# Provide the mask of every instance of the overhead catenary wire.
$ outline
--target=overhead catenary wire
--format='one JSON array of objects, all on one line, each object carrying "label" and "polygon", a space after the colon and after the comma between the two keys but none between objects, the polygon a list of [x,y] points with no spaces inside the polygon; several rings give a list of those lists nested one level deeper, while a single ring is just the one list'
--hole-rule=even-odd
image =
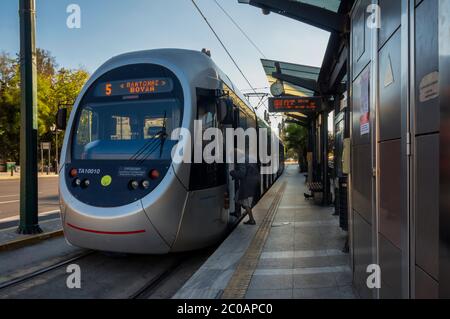
[{"label": "overhead catenary wire", "polygon": [[261,106],[265,106],[264,103],[268,101],[269,98],[267,97],[263,97],[258,104],[255,109],[258,110]]},{"label": "overhead catenary wire", "polygon": [[[266,90],[270,88],[268,87],[263,87],[259,88],[255,88],[255,90]],[[241,92],[251,91],[251,89],[240,89]]]},{"label": "overhead catenary wire", "polygon": [[192,3],[195,7],[206,23],[217,39],[229,57],[240,73],[250,87],[252,91],[256,93],[256,91],[250,82],[229,51],[213,27],[209,22],[205,15],[204,15],[202,11],[196,3],[195,0],[191,0]]},{"label": "overhead catenary wire", "polygon": [[263,58],[266,58],[265,54],[262,51],[255,43],[251,38],[240,26],[226,10],[221,6],[217,0],[213,0],[216,4],[221,10],[232,22],[246,38],[256,50],[260,53]]}]

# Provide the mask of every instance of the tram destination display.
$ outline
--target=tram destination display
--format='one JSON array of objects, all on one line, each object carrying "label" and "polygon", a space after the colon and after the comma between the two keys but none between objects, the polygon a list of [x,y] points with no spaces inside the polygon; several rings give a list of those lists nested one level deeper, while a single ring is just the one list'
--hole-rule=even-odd
[{"label": "tram destination display", "polygon": [[273,113],[294,112],[311,113],[320,112],[322,105],[322,97],[304,97],[286,96],[281,97],[269,98],[269,112]]},{"label": "tram destination display", "polygon": [[149,94],[162,93],[167,93],[172,92],[173,88],[173,83],[172,79],[168,78],[149,78],[145,79],[134,79],[118,81],[103,82],[98,85],[95,90],[95,96],[100,97],[122,96],[133,95]]}]

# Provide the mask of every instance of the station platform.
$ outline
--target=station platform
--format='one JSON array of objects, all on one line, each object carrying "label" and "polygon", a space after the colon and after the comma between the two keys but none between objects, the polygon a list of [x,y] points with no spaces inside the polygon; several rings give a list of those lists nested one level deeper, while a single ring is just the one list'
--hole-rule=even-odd
[{"label": "station platform", "polygon": [[333,216],[334,208],[318,206],[304,198],[303,193],[307,192],[304,175],[298,173],[298,165],[288,165],[284,174],[265,195],[254,209],[257,226],[248,226],[241,223],[233,232],[174,296],[175,299],[350,299],[359,298],[352,286],[352,275],[350,267],[350,256],[343,252],[347,234],[339,228],[338,217]]}]

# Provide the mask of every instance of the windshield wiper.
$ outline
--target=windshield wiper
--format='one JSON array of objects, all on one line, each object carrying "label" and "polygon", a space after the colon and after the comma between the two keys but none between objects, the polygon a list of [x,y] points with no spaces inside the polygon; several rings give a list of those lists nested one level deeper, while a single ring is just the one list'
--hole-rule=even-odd
[{"label": "windshield wiper", "polygon": [[161,130],[160,141],[160,157],[161,159],[162,155],[164,144],[166,140],[168,135],[167,136],[166,121],[167,119],[166,114],[166,110],[164,114],[163,125]]},{"label": "windshield wiper", "polygon": [[[134,155],[130,157],[130,160],[138,160],[140,156],[150,149],[153,150],[155,146],[155,143],[157,143],[157,140],[155,139],[151,139],[142,146]],[[158,136],[159,132],[158,133],[154,136]]]},{"label": "windshield wiper", "polygon": [[[160,159],[162,156],[163,147],[168,135],[167,136],[166,123],[167,115],[165,110],[164,114],[163,125],[161,129],[155,136],[155,138],[159,138],[160,144],[159,142],[160,150]],[[158,144],[152,144],[157,140],[153,140],[151,144],[152,146],[149,150],[146,146],[147,151],[141,152],[140,156],[143,152],[147,154],[137,163],[141,164],[157,150]]]}]

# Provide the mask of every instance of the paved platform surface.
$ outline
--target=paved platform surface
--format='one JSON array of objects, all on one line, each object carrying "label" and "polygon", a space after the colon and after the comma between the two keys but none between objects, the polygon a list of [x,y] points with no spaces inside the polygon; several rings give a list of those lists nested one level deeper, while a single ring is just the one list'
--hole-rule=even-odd
[{"label": "paved platform surface", "polygon": [[[304,175],[298,174],[298,166],[287,166],[286,172],[258,204],[254,209],[255,218],[259,226],[254,227],[241,224],[235,230],[206,262],[177,293],[174,297],[179,299],[200,298],[221,298],[232,283],[236,283],[236,278],[240,278],[235,269],[243,269],[241,265],[252,265],[242,260],[251,256],[258,259],[256,265],[252,269],[251,279],[242,278],[243,297],[250,299],[350,299],[358,298],[353,289],[349,255],[342,252],[347,234],[340,229],[337,216],[333,216],[334,209],[330,207],[320,207],[309,201],[305,200],[303,194],[306,190]],[[255,253],[247,251],[251,248],[259,227],[270,210],[271,206],[284,183],[287,184],[278,203],[262,251]]]},{"label": "paved platform surface", "polygon": [[39,224],[43,232],[42,234],[36,235],[21,235],[16,232],[18,221],[13,221],[5,223],[0,223],[0,250],[8,250],[13,248],[22,246],[26,245],[30,245],[38,241],[45,239],[49,237],[62,236],[62,227],[61,220],[59,217],[59,211],[46,216],[40,218]]}]

